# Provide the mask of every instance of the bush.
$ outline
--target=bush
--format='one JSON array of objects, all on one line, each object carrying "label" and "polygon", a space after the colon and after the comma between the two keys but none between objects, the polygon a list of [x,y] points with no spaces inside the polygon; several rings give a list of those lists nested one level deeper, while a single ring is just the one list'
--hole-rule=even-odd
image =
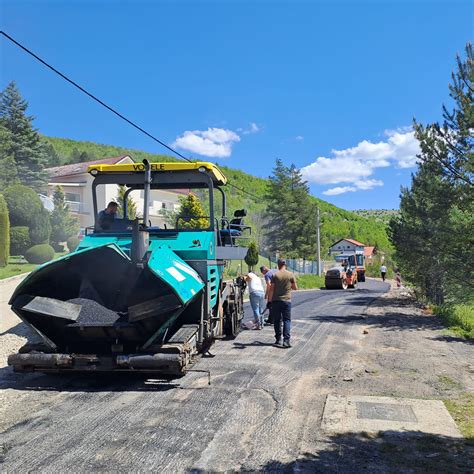
[{"label": "bush", "polygon": [[9,214],[7,204],[3,196],[0,193],[0,267],[5,267],[8,263],[10,252],[10,228]]},{"label": "bush", "polygon": [[249,271],[253,271],[253,267],[258,264],[259,259],[259,255],[258,250],[256,243],[252,241],[249,246],[248,249],[245,259],[246,264],[248,265]]},{"label": "bush", "polygon": [[13,226],[30,226],[31,222],[35,215],[39,213],[44,209],[40,199],[36,192],[32,189],[24,185],[16,184],[6,188],[3,193],[8,206],[10,217],[10,224]]},{"label": "bush", "polygon": [[80,242],[79,238],[73,236],[67,239],[67,246],[70,252],[74,252],[77,248],[79,246]]},{"label": "bush", "polygon": [[51,233],[51,226],[49,214],[47,210],[42,207],[39,212],[36,213],[31,220],[30,230],[29,233],[31,241],[34,245],[41,244],[48,244]]},{"label": "bush", "polygon": [[11,255],[24,255],[27,249],[31,247],[31,240],[29,236],[29,228],[25,226],[15,226],[10,228],[10,251]]},{"label": "bush", "polygon": [[35,245],[26,251],[25,255],[25,259],[30,263],[35,264],[41,264],[49,261],[54,258],[54,249],[48,244],[42,244],[38,245]]}]

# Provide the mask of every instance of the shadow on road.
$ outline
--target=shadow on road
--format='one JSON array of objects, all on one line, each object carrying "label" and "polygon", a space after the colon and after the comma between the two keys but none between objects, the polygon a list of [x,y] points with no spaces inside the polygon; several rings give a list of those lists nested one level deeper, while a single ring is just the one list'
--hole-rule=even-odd
[{"label": "shadow on road", "polygon": [[244,349],[247,347],[260,347],[267,346],[272,347],[275,345],[272,343],[257,341],[252,341],[254,342],[246,343],[234,342],[233,345],[235,349]]},{"label": "shadow on road", "polygon": [[391,431],[385,431],[377,434],[355,433],[331,436],[325,440],[326,448],[314,454],[306,453],[293,461],[286,463],[271,461],[258,469],[263,472],[313,472],[344,473],[367,472],[387,473],[398,472],[422,473],[431,472],[471,472],[474,468],[474,444],[473,440],[458,439],[444,436],[432,435],[414,431],[401,432]]},{"label": "shadow on road", "polygon": [[10,367],[4,367],[0,369],[0,389],[10,389],[24,391],[41,391],[74,392],[161,392],[179,388],[180,386],[176,379],[157,379],[156,375],[124,374],[76,374],[72,375],[66,374],[18,373],[13,372]]}]

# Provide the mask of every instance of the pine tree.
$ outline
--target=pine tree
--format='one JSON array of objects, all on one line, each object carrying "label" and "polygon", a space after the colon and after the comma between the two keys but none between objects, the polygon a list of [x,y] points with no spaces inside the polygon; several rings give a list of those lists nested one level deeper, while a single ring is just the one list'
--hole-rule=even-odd
[{"label": "pine tree", "polygon": [[289,167],[285,166],[282,161],[278,159],[272,175],[269,180],[266,196],[267,206],[266,216],[268,220],[267,233],[267,243],[271,251],[277,251],[289,257],[302,258],[308,258],[314,255],[316,239],[315,224],[315,206],[310,197],[308,185],[302,178],[300,171],[293,164]]},{"label": "pine tree", "polygon": [[61,161],[60,157],[52,144],[46,141],[42,141],[43,150],[44,152],[46,157],[46,161],[45,165],[48,167],[56,167],[61,165]]},{"label": "pine tree", "polygon": [[453,83],[450,87],[450,94],[456,105],[451,113],[443,106],[443,126],[436,123],[424,126],[415,122],[415,134],[420,143],[419,167],[412,179],[411,188],[402,188],[400,215],[390,221],[391,238],[396,250],[395,257],[406,279],[418,287],[426,298],[438,304],[448,301],[461,300],[472,297],[465,289],[465,284],[473,279],[474,244],[473,145],[474,116],[473,87],[474,81],[472,47],[468,44],[466,50],[467,56],[465,61],[458,59],[458,69],[453,75]]},{"label": "pine tree", "polygon": [[[123,213],[124,205],[125,194],[128,189],[123,185],[118,185],[118,193],[116,199],[118,206],[118,216],[123,219],[124,215],[124,211]],[[127,199],[127,218],[131,220],[135,219],[137,215],[137,207],[135,202],[129,195]]]},{"label": "pine tree", "polygon": [[7,154],[12,156],[16,164],[19,179],[21,183],[38,190],[42,188],[46,183],[47,178],[44,169],[46,158],[40,136],[37,131],[33,128],[33,117],[26,115],[28,104],[21,96],[15,82],[11,82],[0,95],[0,122],[10,133],[11,144]]},{"label": "pine tree", "polygon": [[60,242],[65,242],[70,237],[77,234],[79,230],[77,222],[71,215],[69,211],[69,207],[65,200],[64,192],[60,186],[57,185],[53,196],[54,209],[50,216],[51,228],[51,241],[54,246],[58,246]]},{"label": "pine tree", "polygon": [[10,185],[14,184],[18,182],[18,172],[15,160],[12,154],[12,147],[11,132],[0,122],[0,168],[1,172],[0,177],[0,189],[3,189]]},{"label": "pine tree", "polygon": [[196,195],[190,192],[186,197],[180,197],[180,208],[177,214],[178,227],[184,229],[205,229],[209,227],[209,219],[206,215],[203,207],[200,201]]}]

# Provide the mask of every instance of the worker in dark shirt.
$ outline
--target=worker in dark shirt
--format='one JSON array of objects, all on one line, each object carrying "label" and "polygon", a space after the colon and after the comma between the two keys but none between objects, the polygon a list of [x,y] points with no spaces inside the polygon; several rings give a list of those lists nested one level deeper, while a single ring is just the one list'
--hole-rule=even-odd
[{"label": "worker in dark shirt", "polygon": [[115,220],[118,209],[118,203],[111,201],[104,210],[100,211],[98,217],[98,222],[99,230],[110,230],[112,227]]},{"label": "worker in dark shirt", "polygon": [[[286,261],[281,259],[277,263],[278,267],[278,271],[272,276],[269,291],[268,298],[271,303],[271,310],[274,321],[275,337],[276,340],[275,345],[279,347],[290,348],[291,314],[291,290],[297,290],[296,280],[294,275],[286,269]],[[281,340],[282,332],[282,324],[283,326],[283,345]]]}]

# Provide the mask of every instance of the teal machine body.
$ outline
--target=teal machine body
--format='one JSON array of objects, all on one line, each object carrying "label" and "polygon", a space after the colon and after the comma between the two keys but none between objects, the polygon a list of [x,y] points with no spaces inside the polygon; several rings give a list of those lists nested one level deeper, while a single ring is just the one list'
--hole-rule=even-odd
[{"label": "teal machine body", "polygon": [[[243,210],[237,211],[235,219],[226,217],[225,177],[216,166],[210,163],[145,163],[130,165],[98,165],[88,168],[93,178],[92,193],[95,215],[99,216],[98,195],[102,186],[126,186],[122,218],[112,220],[102,227],[99,220],[87,232],[76,251],[38,267],[17,288],[10,301],[13,311],[41,337],[41,343],[27,345],[8,359],[16,371],[68,372],[75,371],[137,371],[181,375],[189,368],[197,354],[207,350],[215,339],[237,336],[243,316],[243,296],[245,281],[241,277],[231,280],[223,280],[226,261],[245,258],[247,248],[238,246],[239,240],[252,230],[243,224]],[[154,225],[149,216],[150,196],[154,190],[180,190],[183,194],[194,192],[200,195],[209,215],[184,215],[180,211],[168,217],[168,224]],[[127,205],[130,195],[134,191],[144,198],[143,215],[135,220],[129,219]],[[215,206],[215,196],[220,198],[220,206]],[[215,207],[221,208],[220,216],[215,215]]]}]

